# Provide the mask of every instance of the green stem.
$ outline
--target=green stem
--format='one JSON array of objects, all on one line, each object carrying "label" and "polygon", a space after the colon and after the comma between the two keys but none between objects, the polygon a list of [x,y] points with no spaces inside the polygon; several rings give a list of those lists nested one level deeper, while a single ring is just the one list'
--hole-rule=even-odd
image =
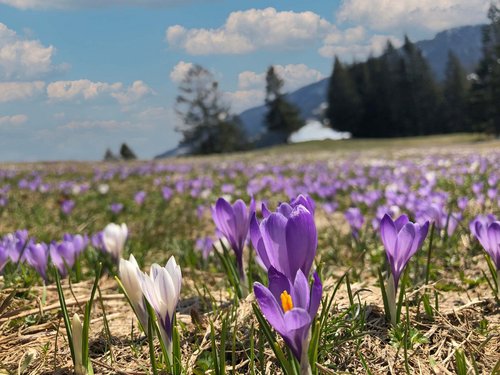
[{"label": "green stem", "polygon": [[425,280],[425,284],[427,285],[429,281],[430,275],[430,267],[432,250],[434,233],[435,231],[435,224],[433,221],[431,228],[430,238],[428,251],[427,258],[426,273]]}]

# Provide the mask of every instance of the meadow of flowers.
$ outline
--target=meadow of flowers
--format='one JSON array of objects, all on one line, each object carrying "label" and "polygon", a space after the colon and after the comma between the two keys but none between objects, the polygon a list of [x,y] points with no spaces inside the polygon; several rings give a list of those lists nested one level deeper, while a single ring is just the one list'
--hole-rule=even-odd
[{"label": "meadow of flowers", "polygon": [[120,164],[53,163],[2,165],[0,171],[0,374],[150,374],[244,374],[429,373],[500,374],[500,150],[494,142],[491,148],[472,145],[440,148],[359,150],[339,152],[277,152]]}]

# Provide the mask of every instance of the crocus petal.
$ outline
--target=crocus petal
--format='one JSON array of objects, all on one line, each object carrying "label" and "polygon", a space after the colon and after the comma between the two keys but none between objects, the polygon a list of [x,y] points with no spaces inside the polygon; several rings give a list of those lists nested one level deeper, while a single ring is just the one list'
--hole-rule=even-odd
[{"label": "crocus petal", "polygon": [[319,308],[320,302],[321,304],[322,292],[323,290],[321,281],[317,272],[314,272],[313,277],[314,281],[311,289],[311,293],[309,309],[309,313],[312,319],[315,317]]},{"label": "crocus petal", "polygon": [[496,221],[489,225],[488,230],[489,253],[497,269],[500,270],[500,222]]},{"label": "crocus petal", "polygon": [[287,203],[285,201],[278,206],[277,211],[287,218],[289,218],[293,210],[293,207]]},{"label": "crocus petal", "polygon": [[396,245],[396,250],[397,252],[394,257],[395,264],[391,266],[393,266],[394,277],[396,288],[397,288],[399,277],[402,271],[409,259],[411,255],[410,253],[412,248],[413,242],[415,239],[415,231],[414,224],[410,223],[406,223],[403,227],[399,233],[397,238]]},{"label": "crocus petal", "polygon": [[409,219],[406,214],[405,216],[404,214],[394,221],[394,224],[397,232],[399,232],[403,226],[409,222]]},{"label": "crocus petal", "polygon": [[271,211],[267,208],[266,204],[262,203],[261,208],[263,218],[267,218],[271,213]]},{"label": "crocus petal", "polygon": [[380,229],[381,239],[386,250],[394,258],[397,236],[397,230],[395,224],[388,214],[385,214],[380,223]]},{"label": "crocus petal", "polygon": [[287,332],[280,332],[277,330],[282,336],[296,358],[300,361],[302,350],[310,330],[310,326],[312,321],[311,318],[306,310],[301,308],[294,308],[285,314],[284,319],[284,323],[287,329]]},{"label": "crocus petal", "polygon": [[282,214],[274,213],[267,218],[263,219],[260,225],[260,229],[265,248],[271,265],[272,265],[280,272],[288,276],[290,275],[289,259],[289,255],[287,251],[287,245],[285,229],[287,224],[287,219]]},{"label": "crocus petal", "polygon": [[[213,218],[215,223],[217,227],[230,242],[232,242],[231,240],[232,235],[236,230],[236,226],[233,209],[231,205],[223,198],[219,198],[216,203],[215,208],[213,211]],[[230,244],[233,245],[233,243]]]},{"label": "crocus petal", "polygon": [[249,217],[247,211],[247,207],[245,203],[239,198],[233,205],[233,209],[235,220],[235,224],[236,230],[235,232],[238,251],[242,251],[248,234]]},{"label": "crocus petal", "polygon": [[317,232],[313,216],[304,206],[298,205],[292,212],[286,226],[286,243],[288,254],[290,269],[289,277],[293,277],[296,273],[298,269],[302,269],[304,274],[308,276],[312,266],[316,252],[317,244]]},{"label": "crocus petal", "polygon": [[[271,292],[275,298],[280,304],[281,298],[281,294],[285,291],[290,294],[292,289],[290,282],[286,276],[271,266],[269,269],[268,274],[269,286],[268,288]],[[295,302],[292,295],[292,300],[295,305]]]},{"label": "crocus petal", "polygon": [[307,279],[303,272],[299,269],[297,272],[294,282],[292,291],[291,296],[294,307],[298,307],[308,310],[310,303],[310,287]]},{"label": "crocus petal", "polygon": [[268,289],[263,285],[257,282],[254,285],[254,294],[261,311],[272,327],[281,334],[287,331],[287,328],[285,324],[282,307],[278,303],[276,299],[269,289]]},{"label": "crocus petal", "polygon": [[250,236],[252,244],[256,251],[260,260],[261,260],[266,270],[270,268],[271,264],[265,247],[255,213],[254,213],[251,220],[250,225]]}]

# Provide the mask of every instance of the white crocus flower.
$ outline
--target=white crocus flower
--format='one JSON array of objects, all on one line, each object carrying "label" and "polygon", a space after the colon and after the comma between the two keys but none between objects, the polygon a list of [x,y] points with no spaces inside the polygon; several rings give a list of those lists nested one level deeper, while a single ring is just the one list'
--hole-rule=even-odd
[{"label": "white crocus flower", "polygon": [[144,331],[147,335],[148,325],[148,314],[145,305],[140,281],[142,272],[141,271],[134,256],[131,253],[129,260],[121,259],[119,266],[119,272],[120,278],[126,293]]},{"label": "white crocus flower", "polygon": [[123,252],[124,248],[128,235],[128,230],[126,224],[122,223],[121,225],[110,223],[104,228],[103,233],[103,243],[106,251],[111,254],[114,259],[118,260]]},{"label": "white crocus flower", "polygon": [[87,373],[83,366],[82,353],[82,344],[83,346],[82,338],[82,334],[83,328],[79,316],[75,313],[72,319],[72,340],[75,359],[74,357],[75,375],[86,375]]},{"label": "white crocus flower", "polygon": [[172,255],[164,268],[155,263],[151,267],[150,274],[142,274],[141,281],[141,286],[144,296],[155,312],[159,325],[159,330],[171,362],[172,358],[172,339],[174,316],[180,293],[182,278],[181,270]]}]

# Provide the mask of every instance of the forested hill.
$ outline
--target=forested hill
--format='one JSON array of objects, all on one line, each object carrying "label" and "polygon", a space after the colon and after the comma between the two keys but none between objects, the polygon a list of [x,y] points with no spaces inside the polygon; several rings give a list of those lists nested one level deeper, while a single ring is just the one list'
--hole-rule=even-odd
[{"label": "forested hill", "polygon": [[[438,80],[443,80],[449,50],[453,51],[468,72],[472,72],[481,57],[481,51],[482,25],[466,26],[447,30],[440,32],[431,40],[424,40],[416,42],[415,45],[421,50],[423,55],[427,60],[435,75]],[[310,118],[321,103],[325,102],[329,77],[322,80],[299,89],[287,95],[287,99],[298,107],[303,118]],[[240,114],[241,119],[249,136],[254,137],[264,130],[264,116],[266,112],[265,105],[249,109]]]}]

